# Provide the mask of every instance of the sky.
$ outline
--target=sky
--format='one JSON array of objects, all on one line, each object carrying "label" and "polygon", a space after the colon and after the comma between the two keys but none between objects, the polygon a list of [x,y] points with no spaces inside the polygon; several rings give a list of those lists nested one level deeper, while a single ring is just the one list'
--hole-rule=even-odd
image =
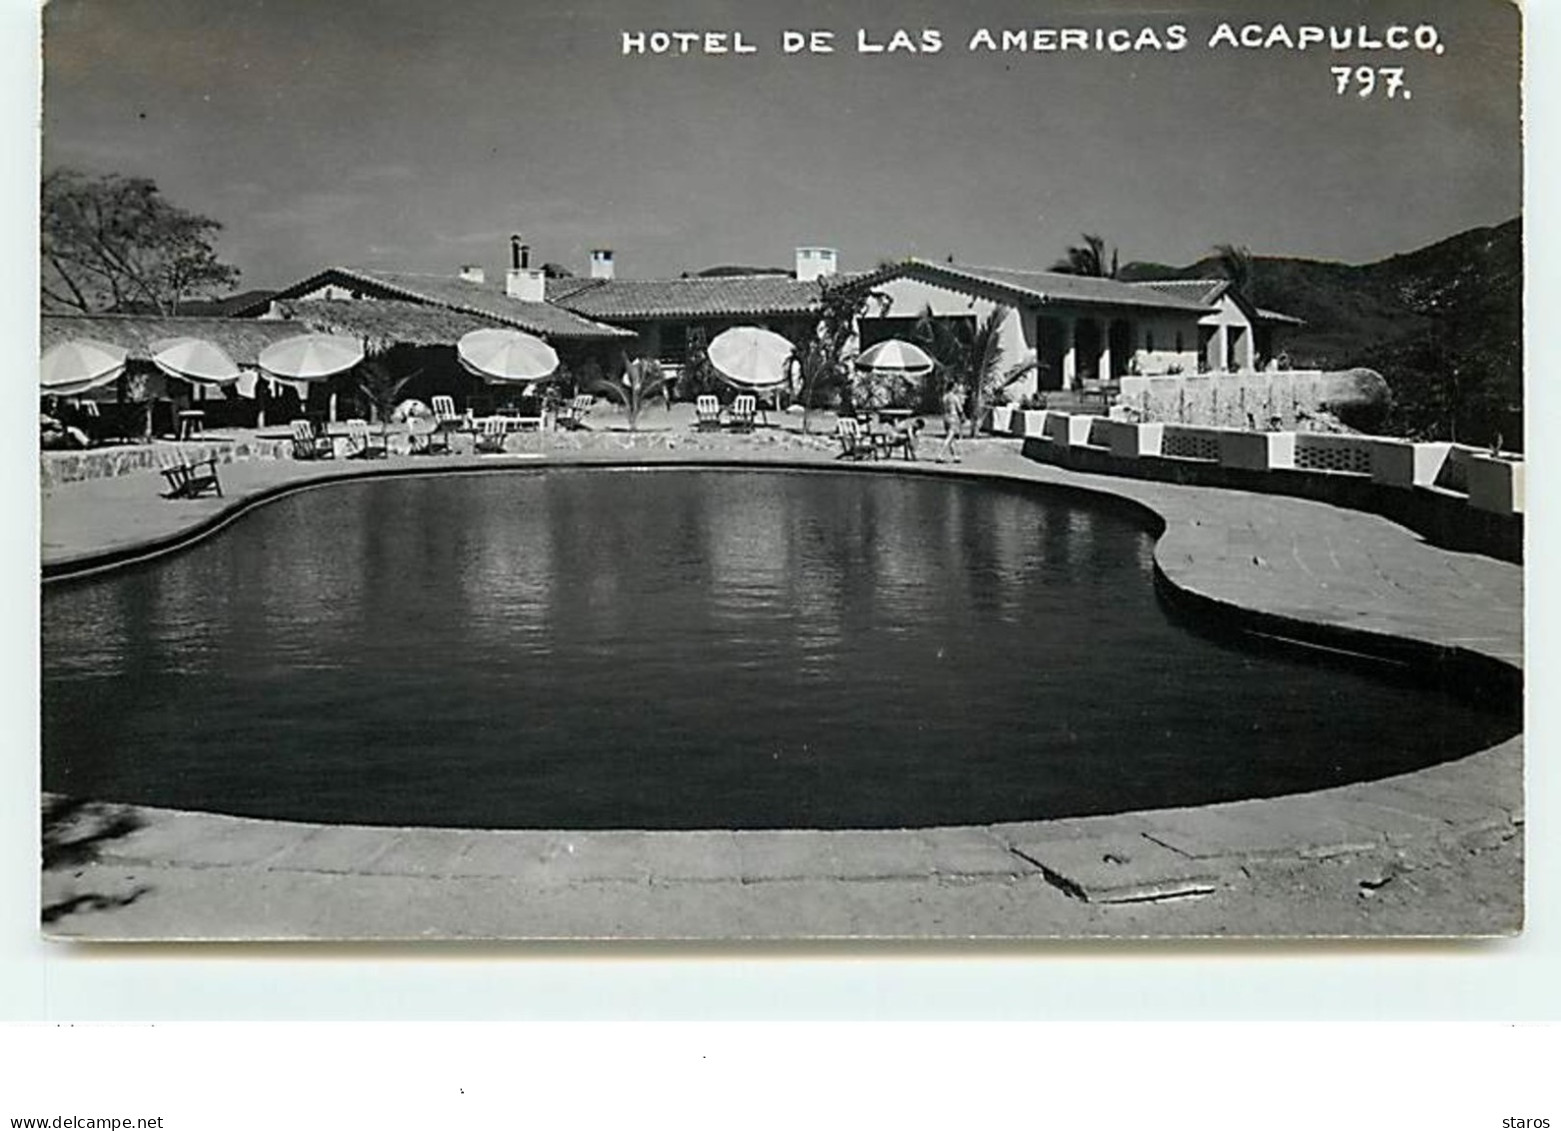
[{"label": "sky", "polygon": [[[503,270],[510,232],[522,232],[537,257],[585,273],[591,247],[613,247],[620,277],[660,277],[727,262],[790,267],[796,245],[836,246],[848,271],[906,255],[1045,269],[1085,232],[1099,232],[1128,259],[1188,264],[1217,243],[1248,244],[1256,253],[1368,262],[1520,213],[1519,10],[1501,0],[1268,3],[930,3],[925,0],[776,4],[702,0],[580,2],[353,0],[52,0],[44,11],[44,166],[153,176],[170,201],[223,222],[219,251],[243,270],[242,287],[280,287],[334,264],[454,273],[463,262]],[[1272,25],[1357,27],[1433,26],[1440,52],[1208,47],[1220,23]],[[1116,29],[1169,41],[1175,24],[1187,28],[1184,50],[971,51],[976,30]],[[624,54],[623,34],[661,30],[725,31],[727,54]],[[1409,98],[1335,93],[1334,65],[1400,67]],[[833,31],[833,54],[783,53],[782,31]],[[941,51],[860,51],[857,43],[887,47],[900,28],[917,44],[939,31]],[[753,53],[731,53],[736,31]]]}]

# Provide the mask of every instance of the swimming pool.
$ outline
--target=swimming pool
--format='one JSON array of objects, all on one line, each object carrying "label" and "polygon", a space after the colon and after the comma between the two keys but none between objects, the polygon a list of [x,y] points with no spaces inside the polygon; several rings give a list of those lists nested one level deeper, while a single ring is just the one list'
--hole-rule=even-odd
[{"label": "swimming pool", "polygon": [[1514,709],[1459,702],[1390,669],[1367,672],[1192,632],[1163,609],[1152,584],[1152,536],[1123,513],[1032,491],[922,477],[823,472],[553,469],[356,481],[280,498],[187,552],[44,593],[44,788],[77,796],[304,821],[510,828],[877,828],[1039,819],[1275,795],[1398,773],[1481,749],[1520,729]]}]

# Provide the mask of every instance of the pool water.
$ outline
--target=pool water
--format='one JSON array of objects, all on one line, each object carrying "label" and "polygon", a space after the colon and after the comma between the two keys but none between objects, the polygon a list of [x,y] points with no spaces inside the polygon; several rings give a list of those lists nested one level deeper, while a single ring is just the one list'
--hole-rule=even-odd
[{"label": "pool water", "polygon": [[1062,817],[1281,794],[1401,772],[1477,750],[1517,731],[1517,717],[1431,692],[1413,681],[1207,638],[1176,623],[1155,597],[1149,535],[1125,515],[1021,490],[925,477],[764,471],[557,469],[359,481],[295,494],[260,508],[211,540],[157,562],[44,593],[44,788],[101,799],[306,821],[504,828],[647,828],[906,827]]}]

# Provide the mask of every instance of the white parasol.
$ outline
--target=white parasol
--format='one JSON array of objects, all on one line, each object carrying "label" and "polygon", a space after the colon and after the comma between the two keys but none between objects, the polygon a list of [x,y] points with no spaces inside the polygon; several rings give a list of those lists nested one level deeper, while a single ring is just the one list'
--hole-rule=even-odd
[{"label": "white parasol", "polygon": [[758,327],[742,326],[726,330],[710,342],[707,352],[711,364],[728,383],[748,390],[772,390],[784,386],[788,380],[788,365],[795,351],[793,344],[781,335]]},{"label": "white parasol", "polygon": [[291,381],[322,381],[353,368],[363,359],[364,351],[360,343],[351,337],[323,334],[304,334],[279,341],[268,347],[259,356],[259,366],[271,377]]},{"label": "white parasol", "polygon": [[75,339],[57,344],[44,354],[40,363],[40,386],[43,394],[53,396],[73,396],[112,382],[123,372],[126,360],[126,351],[119,347],[91,339]]},{"label": "white parasol", "polygon": [[559,358],[551,346],[540,338],[515,330],[493,328],[473,331],[462,337],[457,345],[458,359],[465,370],[493,383],[530,383],[550,377],[558,368]]}]

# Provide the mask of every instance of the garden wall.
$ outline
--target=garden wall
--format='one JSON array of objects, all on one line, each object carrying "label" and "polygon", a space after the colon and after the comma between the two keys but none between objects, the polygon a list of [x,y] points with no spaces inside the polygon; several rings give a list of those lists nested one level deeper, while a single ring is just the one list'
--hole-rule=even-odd
[{"label": "garden wall", "polygon": [[1387,407],[1385,382],[1370,371],[1327,372],[1315,370],[1284,370],[1278,371],[1162,376],[1123,376],[1116,404],[1132,410],[1139,420],[1255,430],[1304,430],[1307,420],[1325,412],[1364,410]]}]

